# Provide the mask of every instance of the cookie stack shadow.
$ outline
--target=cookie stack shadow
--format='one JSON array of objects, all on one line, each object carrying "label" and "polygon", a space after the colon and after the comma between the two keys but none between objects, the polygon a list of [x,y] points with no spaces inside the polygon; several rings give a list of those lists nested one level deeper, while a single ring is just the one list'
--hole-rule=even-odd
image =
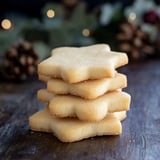
[{"label": "cookie stack shadow", "polygon": [[116,69],[128,63],[128,58],[125,53],[114,52],[110,50],[109,46],[106,44],[99,44],[86,47],[74,48],[76,47],[64,47],[58,48],[53,51],[53,55],[39,64],[38,69],[39,80],[46,82],[46,89],[40,89],[37,94],[38,100],[46,103],[46,106],[40,111],[32,115],[29,119],[30,128],[35,131],[50,132],[54,134],[58,139],[64,142],[75,142],[90,137],[106,135],[120,135],[122,132],[122,125],[121,123],[127,116],[126,112],[129,110],[131,98],[130,95],[122,90],[123,88],[127,87],[127,78],[125,74],[118,73]]}]

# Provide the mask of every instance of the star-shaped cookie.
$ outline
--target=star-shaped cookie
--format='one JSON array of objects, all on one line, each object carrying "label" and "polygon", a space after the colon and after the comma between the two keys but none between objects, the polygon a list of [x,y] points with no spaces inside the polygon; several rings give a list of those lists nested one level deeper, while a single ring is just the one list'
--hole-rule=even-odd
[{"label": "star-shaped cookie", "polygon": [[78,119],[85,121],[99,121],[103,119],[108,113],[111,113],[121,111],[125,111],[129,110],[130,104],[130,95],[124,92],[119,91],[115,91],[104,94],[104,95],[93,100],[88,100],[74,96],[70,95],[56,95],[52,94],[46,90],[42,89],[38,91],[38,100],[44,102],[49,102],[48,105],[51,115],[59,117],[78,117]]},{"label": "star-shaped cookie", "polygon": [[122,128],[120,120],[122,120],[126,118],[126,112],[121,112],[108,114],[102,121],[96,122],[89,122],[81,121],[77,119],[73,118],[64,118],[62,119],[54,117],[56,116],[51,116],[47,108],[45,107],[44,109],[32,115],[29,119],[29,123],[31,130],[36,131],[46,132],[50,132],[54,134],[57,138],[63,142],[73,142],[81,140],[87,138],[96,136],[109,135],[117,135],[121,134],[122,130]]},{"label": "star-shaped cookie", "polygon": [[102,45],[101,47],[93,45],[94,46],[85,47],[81,47],[77,48],[67,47],[62,48],[54,54],[49,58],[41,62],[38,66],[38,72],[39,74],[49,76],[55,78],[60,78],[70,83],[75,83],[90,79],[99,79],[109,77],[114,77],[115,75],[115,69],[128,63],[128,58],[126,54],[124,53],[109,51],[108,48],[108,44],[104,50],[105,46],[106,45]]}]

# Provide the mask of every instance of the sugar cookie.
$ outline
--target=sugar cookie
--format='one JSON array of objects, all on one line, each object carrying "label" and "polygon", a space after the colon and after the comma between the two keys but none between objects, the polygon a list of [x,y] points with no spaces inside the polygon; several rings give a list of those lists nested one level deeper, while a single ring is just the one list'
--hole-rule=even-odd
[{"label": "sugar cookie", "polygon": [[96,122],[89,122],[81,121],[75,118],[57,118],[51,115],[50,114],[47,108],[44,109],[32,115],[29,119],[29,123],[31,130],[35,131],[50,132],[54,134],[57,138],[63,142],[73,142],[81,140],[87,138],[96,136],[109,135],[117,135],[121,134],[122,130],[122,128],[120,120],[114,114],[110,114],[103,119],[102,121]]},{"label": "sugar cookie", "polygon": [[125,88],[127,85],[127,79],[125,75],[118,73],[116,73],[116,76],[112,78],[107,78],[96,80],[90,80],[73,84],[71,84],[59,79],[52,79],[48,80],[47,86],[47,90],[50,92],[52,92],[55,94],[69,94],[79,96],[86,99],[94,99],[100,96],[109,91],[118,90],[116,89]]},{"label": "sugar cookie", "polygon": [[43,102],[49,102],[49,109],[52,115],[55,115],[59,117],[77,117],[81,120],[94,121],[98,121],[102,119],[106,116],[108,112],[110,113],[114,112],[123,111],[129,110],[130,104],[130,95],[124,92],[116,91],[111,92],[107,93],[104,95],[93,100],[88,100],[80,98],[75,96],[67,95],[60,95],[60,96],[52,94],[48,92],[44,89],[42,89],[38,91],[38,100],[42,101]]},{"label": "sugar cookie", "polygon": [[38,66],[38,73],[41,75],[45,75],[54,78],[60,78],[70,83],[75,83],[90,79],[99,79],[109,77],[114,77],[115,75],[115,69],[128,63],[128,58],[126,54],[124,53],[110,51],[104,50],[100,51],[95,49],[95,46],[89,46],[88,48],[82,47],[73,48],[65,50],[65,48],[60,50],[59,54],[54,54],[49,58],[41,62]]}]

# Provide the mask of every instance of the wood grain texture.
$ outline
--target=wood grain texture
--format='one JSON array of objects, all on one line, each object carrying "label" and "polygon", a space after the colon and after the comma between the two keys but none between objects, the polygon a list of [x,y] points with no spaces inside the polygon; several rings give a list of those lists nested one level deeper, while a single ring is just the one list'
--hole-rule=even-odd
[{"label": "wood grain texture", "polygon": [[121,136],[108,136],[91,138],[75,143],[63,143],[58,140],[51,134],[33,132],[29,130],[28,121],[28,117],[42,107],[42,103],[39,103],[36,98],[36,91],[44,86],[42,83],[35,81],[22,84],[10,84],[6,83],[0,84],[0,159],[9,160],[78,160],[150,160],[154,160],[160,157],[160,61],[150,61],[138,64],[133,64],[123,68],[120,71],[128,75],[128,87],[126,91],[131,94],[132,98],[131,109],[128,113],[128,117],[123,123],[123,132]]}]

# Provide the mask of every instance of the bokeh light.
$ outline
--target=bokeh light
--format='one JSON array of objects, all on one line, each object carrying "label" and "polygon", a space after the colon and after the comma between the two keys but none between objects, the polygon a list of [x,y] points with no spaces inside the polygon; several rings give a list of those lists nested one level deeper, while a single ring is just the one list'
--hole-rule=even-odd
[{"label": "bokeh light", "polygon": [[53,9],[49,9],[46,14],[47,14],[48,19],[49,18],[53,18],[55,15],[55,11]]},{"label": "bokeh light", "polygon": [[86,37],[90,36],[90,30],[88,29],[83,29],[82,31],[82,35]]},{"label": "bokeh light", "polygon": [[130,22],[134,22],[136,18],[136,14],[133,12],[131,12],[128,17],[128,21]]},{"label": "bokeh light", "polygon": [[1,22],[1,27],[6,30],[7,30],[11,29],[12,25],[12,22],[8,19],[3,19]]}]

